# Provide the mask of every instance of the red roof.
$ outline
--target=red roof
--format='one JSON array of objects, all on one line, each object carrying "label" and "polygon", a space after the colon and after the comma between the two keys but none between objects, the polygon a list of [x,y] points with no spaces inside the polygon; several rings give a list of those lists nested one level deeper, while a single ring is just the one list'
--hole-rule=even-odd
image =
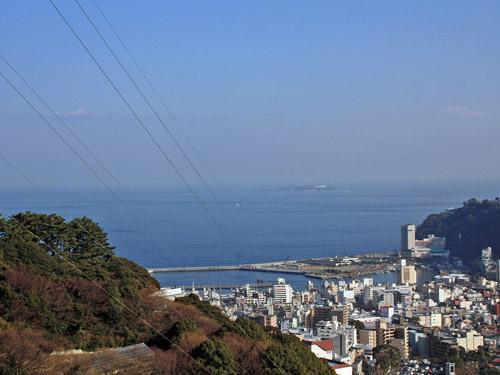
[{"label": "red roof", "polygon": [[325,340],[321,340],[311,343],[321,348],[322,350],[327,351],[333,351],[333,340],[329,339]]}]

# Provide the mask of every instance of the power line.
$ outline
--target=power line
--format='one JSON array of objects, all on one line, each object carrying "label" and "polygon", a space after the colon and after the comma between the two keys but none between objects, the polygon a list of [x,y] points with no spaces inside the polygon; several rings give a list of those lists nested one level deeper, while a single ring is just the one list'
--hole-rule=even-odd
[{"label": "power line", "polygon": [[226,193],[209,167],[182,127],[174,114],[167,105],[158,91],[137,61],[137,60],[112,24],[99,5],[96,0],[91,0],[101,15],[104,19],[106,23],[118,40],[148,85],[171,118],[190,147],[196,155],[200,162],[214,182],[217,187],[224,196]]},{"label": "power line", "polygon": [[164,129],[175,144],[183,156],[199,178],[214,200],[230,221],[231,219],[227,212],[206,181],[182,147],[174,135],[153,106],[151,102],[137,84],[135,80],[116,54],[113,49],[104,37],[92,19],[82,6],[79,0],[74,0],[90,24],[106,47],[138,92],[147,104]]},{"label": "power line", "polygon": [[120,198],[106,182],[97,172],[80,154],[61,134],[34,105],[0,70],[0,74],[7,83],[31,108],[53,132],[73,153],[96,177],[105,188],[127,209],[132,216],[137,217],[131,210],[127,203]]},{"label": "power line", "polygon": [[16,75],[31,91],[40,101],[65,128],[77,141],[86,151],[100,166],[115,183],[128,197],[133,197],[130,193],[123,185],[111,172],[103,163],[97,156],[79,137],[67,124],[52,108],[41,96],[33,87],[19,72],[1,53],[0,57],[6,64]]},{"label": "power line", "polygon": [[161,154],[167,161],[189,190],[203,210],[215,225],[220,232],[225,233],[218,223],[205,206],[196,192],[177,167],[161,146],[158,141],[146,126],[133,108],[98,61],[82,39],[56,5],[52,0],[48,0],[63,21],[82,46],[116,93],[122,100],[154,144]]},{"label": "power line", "polygon": [[45,192],[32,180],[15,165],[1,153],[0,154],[0,159],[1,159],[12,169],[18,174],[22,177],[31,185],[38,191],[45,195]]}]

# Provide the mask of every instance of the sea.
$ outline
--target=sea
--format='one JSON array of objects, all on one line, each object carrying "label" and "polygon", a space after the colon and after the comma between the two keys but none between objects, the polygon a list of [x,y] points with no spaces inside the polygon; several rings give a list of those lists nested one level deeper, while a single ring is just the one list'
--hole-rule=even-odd
[{"label": "sea", "polygon": [[[397,250],[400,244],[400,225],[404,223],[420,223],[430,214],[461,206],[469,198],[490,199],[500,196],[500,185],[472,186],[456,184],[452,186],[394,185],[371,185],[357,184],[321,191],[296,191],[280,190],[278,186],[225,186],[213,191],[219,200],[213,200],[210,194],[198,188],[201,204],[185,189],[175,187],[134,189],[122,195],[123,204],[109,192],[96,189],[70,189],[40,192],[23,189],[0,190],[0,213],[5,216],[22,211],[57,213],[69,219],[78,216],[87,216],[97,221],[107,233],[116,253],[132,260],[147,268],[220,265],[228,265],[344,255]],[[183,272],[154,274],[163,286],[188,285],[209,285],[254,283],[258,280],[269,282],[278,277],[286,278],[295,286],[305,286],[306,278],[299,275],[264,273],[241,271],[221,271],[217,272]],[[395,282],[395,274],[376,275],[376,280],[382,282]]]}]

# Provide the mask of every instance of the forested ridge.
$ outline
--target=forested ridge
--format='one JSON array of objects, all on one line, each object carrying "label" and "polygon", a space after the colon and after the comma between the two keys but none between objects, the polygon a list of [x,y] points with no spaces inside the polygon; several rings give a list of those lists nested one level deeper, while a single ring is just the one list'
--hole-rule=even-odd
[{"label": "forested ridge", "polygon": [[[230,320],[218,309],[192,295],[173,302],[154,295],[159,286],[146,270],[127,259],[117,257],[102,228],[89,218],[77,218],[68,221],[59,216],[25,212],[6,218],[0,217],[0,374],[89,374],[111,371],[118,373],[173,374],[199,374],[202,367],[209,374],[237,374],[241,373],[264,374],[330,374],[329,367],[308,351],[296,337],[285,335],[274,329],[265,329],[247,319]],[[96,369],[94,354],[71,356],[50,356],[51,352],[72,349],[81,349],[88,352],[145,342],[155,353],[149,360],[119,361],[124,367],[104,370]]]},{"label": "forested ridge", "polygon": [[134,343],[147,332],[122,305],[127,305],[141,313],[141,292],[149,288],[156,289],[158,285],[143,268],[132,262],[115,256],[104,231],[94,222],[87,218],[78,218],[68,221],[57,215],[42,215],[29,212],[15,215],[10,219],[0,219],[0,317],[2,324],[25,325],[42,330],[54,342],[64,347],[74,347],[89,350],[101,347]]},{"label": "forested ridge", "polygon": [[438,236],[446,237],[446,245],[449,250],[451,255],[467,260],[475,259],[481,257],[481,250],[487,246],[491,246],[496,257],[500,257],[500,199],[496,198],[495,200],[486,200],[480,201],[476,199],[471,199],[464,203],[462,207],[445,211],[441,213],[429,215],[417,229],[417,237],[422,238],[430,234],[434,234]]}]

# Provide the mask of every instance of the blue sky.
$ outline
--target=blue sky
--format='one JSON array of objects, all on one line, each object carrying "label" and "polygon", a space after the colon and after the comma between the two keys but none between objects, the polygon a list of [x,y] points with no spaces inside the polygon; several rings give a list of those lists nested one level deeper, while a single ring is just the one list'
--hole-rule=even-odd
[{"label": "blue sky", "polygon": [[[244,2],[222,1],[98,1],[113,23],[218,178],[223,182],[326,183],[366,181],[473,182],[499,181],[495,165],[500,156],[499,140],[500,64],[500,3],[493,1],[368,1],[348,2],[326,1],[265,1]],[[6,1],[0,16],[0,50],[126,185],[179,183],[175,176],[47,1]],[[99,183],[29,109],[2,80],[0,84],[0,150],[42,186],[91,185]],[[99,40],[73,1],[55,1],[66,15],[190,181],[197,182],[195,177]],[[137,73],[90,0],[80,0],[133,73]],[[23,185],[22,180],[0,163],[3,186]],[[12,72],[2,63],[0,70],[14,79]]]}]

